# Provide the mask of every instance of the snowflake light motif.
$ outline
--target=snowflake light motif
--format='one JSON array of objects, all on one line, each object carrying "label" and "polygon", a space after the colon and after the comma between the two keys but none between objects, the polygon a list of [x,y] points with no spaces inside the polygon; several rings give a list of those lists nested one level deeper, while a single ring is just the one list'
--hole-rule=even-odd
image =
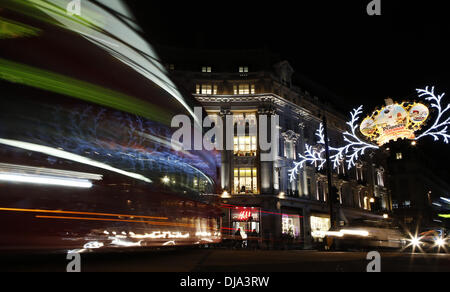
[{"label": "snowflake light motif", "polygon": [[[356,133],[359,126],[359,120],[363,110],[363,105],[351,112],[351,121],[347,122],[352,131],[343,133],[343,137],[346,144],[345,146],[337,148],[329,146],[330,153],[334,152],[336,153],[330,156],[334,169],[338,168],[345,160],[348,170],[355,166],[359,158],[369,150],[378,150],[380,147],[374,144],[366,142],[359,138]],[[442,140],[449,145],[450,142],[450,135],[449,131],[450,121],[450,103],[446,107],[442,104],[445,93],[438,95],[435,92],[435,87],[427,87],[424,89],[417,89],[419,96],[431,103],[431,107],[437,109],[438,113],[435,121],[431,127],[416,138],[418,140],[429,136],[433,137],[436,142]],[[294,163],[294,167],[289,173],[291,182],[295,180],[299,172],[307,163],[318,166],[318,170],[322,170],[326,162],[324,157],[325,151],[324,147],[313,147],[307,144],[306,147],[305,155],[299,154],[300,161]],[[315,134],[319,138],[318,145],[325,145],[324,128],[322,123]]]},{"label": "snowflake light motif", "polygon": [[[330,152],[337,152],[329,157],[333,164],[334,169],[338,168],[343,162],[345,159],[347,164],[348,170],[355,166],[360,156],[364,155],[369,150],[377,150],[380,148],[373,144],[365,142],[359,138],[356,134],[357,129],[359,128],[358,123],[360,116],[362,113],[363,106],[360,106],[358,109],[354,109],[351,113],[351,121],[346,124],[351,127],[351,132],[347,132],[343,133],[344,140],[347,144],[341,148],[329,147]],[[326,162],[324,156],[325,150],[322,146],[320,150],[316,150],[310,145],[306,144],[306,148],[305,155],[298,154],[300,159],[298,162],[294,162],[294,167],[289,173],[291,182],[295,180],[300,170],[308,163],[318,165],[318,169],[322,170]],[[322,123],[320,126],[315,135],[319,138],[318,144],[325,145],[324,128]]]},{"label": "snowflake light motif", "polygon": [[415,139],[418,140],[423,138],[429,136],[433,137],[435,141],[443,140],[447,145],[450,141],[450,135],[448,131],[448,127],[450,126],[450,117],[444,118],[447,116],[450,109],[450,104],[447,104],[447,106],[444,110],[443,100],[445,93],[440,95],[436,95],[435,91],[435,87],[430,88],[429,86],[424,89],[417,89],[420,98],[424,98],[431,103],[431,107],[437,109],[438,115],[432,127],[431,127]]}]

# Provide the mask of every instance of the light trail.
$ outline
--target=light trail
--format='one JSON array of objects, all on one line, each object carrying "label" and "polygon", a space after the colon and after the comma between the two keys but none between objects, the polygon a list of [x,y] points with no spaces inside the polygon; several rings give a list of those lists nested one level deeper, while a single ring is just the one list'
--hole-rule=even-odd
[{"label": "light trail", "polygon": [[150,221],[140,220],[129,220],[113,219],[99,218],[77,217],[55,216],[43,216],[37,215],[36,218],[41,219],[47,219],[68,220],[72,220],[93,221],[114,222],[140,223],[143,223],[151,225],[170,226],[182,227],[195,228],[195,225],[177,223],[163,222]]},{"label": "light trail", "polygon": [[137,215],[112,214],[106,213],[83,212],[71,211],[50,210],[30,209],[6,208],[0,208],[0,211],[13,212],[22,212],[37,213],[58,214],[84,215],[93,216],[119,217],[138,218],[149,219],[164,220],[168,220],[168,218],[166,217],[143,216]]}]

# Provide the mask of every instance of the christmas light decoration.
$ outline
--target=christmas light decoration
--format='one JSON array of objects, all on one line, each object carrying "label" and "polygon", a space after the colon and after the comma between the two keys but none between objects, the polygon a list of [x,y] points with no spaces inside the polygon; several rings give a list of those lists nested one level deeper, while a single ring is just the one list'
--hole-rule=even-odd
[{"label": "christmas light decoration", "polygon": [[326,162],[326,160],[323,156],[325,149],[316,150],[314,147],[307,144],[305,144],[306,152],[305,150],[305,155],[299,154],[298,154],[300,159],[298,162],[294,162],[294,168],[289,171],[289,173],[290,181],[293,182],[296,178],[300,170],[304,168],[304,166],[308,163],[312,165],[317,165],[318,169],[322,170]]},{"label": "christmas light decoration", "polygon": [[436,95],[434,86],[430,89],[431,88],[427,87],[424,89],[417,89],[418,95],[431,103],[431,107],[437,109],[438,113],[437,117],[433,125],[427,130],[415,139],[418,140],[423,138],[429,136],[433,137],[435,141],[439,141],[441,139],[448,144],[450,140],[450,135],[448,131],[448,127],[450,124],[450,117],[444,120],[446,115],[450,109],[450,104],[448,104],[444,110],[443,101],[444,93],[440,95]]},{"label": "christmas light decoration", "polygon": [[[338,168],[345,160],[349,170],[356,165],[356,163],[360,156],[364,155],[367,150],[376,150],[380,148],[373,144],[362,141],[356,134],[358,127],[359,116],[362,114],[363,105],[357,109],[354,109],[351,114],[351,120],[347,124],[351,127],[351,132],[347,132],[343,133],[344,140],[347,144],[341,148],[329,147],[330,152],[334,152],[336,153],[330,156],[334,169]],[[325,143],[324,128],[321,123],[315,135],[319,138],[318,143],[321,147],[314,147],[307,144],[305,146],[305,155],[299,154],[300,161],[294,163],[294,168],[289,171],[289,174],[291,182],[295,180],[300,170],[303,169],[306,164],[316,165],[319,170],[322,170],[326,162],[326,160],[324,156],[325,150],[323,146]]]},{"label": "christmas light decoration", "polygon": [[[355,109],[351,112],[351,119],[347,124],[351,130],[343,133],[343,137],[345,145],[337,148],[330,146],[330,159],[333,163],[333,168],[336,169],[342,165],[342,163],[346,163],[349,170],[355,166],[360,157],[370,150],[378,150],[383,145],[391,141],[395,141],[400,138],[414,140],[412,145],[416,145],[416,141],[428,136],[434,137],[435,141],[443,140],[446,144],[450,144],[450,134],[448,131],[450,124],[450,118],[448,114],[450,110],[450,103],[445,107],[443,104],[443,98],[446,94],[436,95],[435,88],[426,87],[425,89],[416,89],[420,97],[431,103],[431,107],[437,109],[437,116],[435,121],[431,127],[420,135],[416,137],[414,132],[421,130],[422,125],[426,122],[429,117],[430,112],[428,106],[420,103],[412,103],[404,102],[401,104],[394,104],[392,100],[388,105],[380,110],[374,112],[372,116],[368,117],[359,125],[360,116],[363,112],[363,105]],[[295,180],[300,170],[304,168],[306,164],[314,165],[321,171],[326,163],[325,154],[325,142],[324,127],[321,123],[316,133],[318,140],[316,147],[305,144],[305,155],[299,154],[299,161],[294,163],[294,168],[289,171],[289,175],[291,182]],[[365,141],[357,135],[358,127],[363,135],[378,143],[378,145]]]},{"label": "christmas light decoration", "polygon": [[350,169],[356,165],[358,159],[368,150],[377,150],[380,148],[373,144],[365,142],[359,138],[356,134],[357,129],[359,128],[358,124],[359,118],[362,113],[363,106],[358,107],[360,108],[354,109],[351,113],[351,121],[347,122],[351,129],[351,132],[347,132],[343,133],[344,140],[347,144],[343,147],[337,148],[330,147],[330,152],[333,151],[338,152],[330,157],[333,162],[335,168],[339,167],[344,160],[347,159],[346,161],[348,169]]}]

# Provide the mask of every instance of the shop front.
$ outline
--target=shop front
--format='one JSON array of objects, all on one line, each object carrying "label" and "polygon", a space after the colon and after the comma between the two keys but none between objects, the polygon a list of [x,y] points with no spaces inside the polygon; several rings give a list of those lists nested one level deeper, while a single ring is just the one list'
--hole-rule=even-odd
[{"label": "shop front", "polygon": [[282,236],[294,239],[299,239],[301,235],[301,227],[300,218],[302,218],[298,215],[288,214],[283,214],[281,215],[282,223]]},{"label": "shop front", "polygon": [[237,207],[239,208],[232,209],[230,213],[232,228],[233,232],[237,232],[240,231],[242,238],[245,239],[251,236],[251,237],[260,236],[260,227],[261,209],[254,207]]},{"label": "shop front", "polygon": [[311,233],[314,243],[319,243],[323,242],[324,239],[327,231],[329,231],[331,227],[331,222],[330,217],[329,215],[321,214],[311,214],[310,219]]}]

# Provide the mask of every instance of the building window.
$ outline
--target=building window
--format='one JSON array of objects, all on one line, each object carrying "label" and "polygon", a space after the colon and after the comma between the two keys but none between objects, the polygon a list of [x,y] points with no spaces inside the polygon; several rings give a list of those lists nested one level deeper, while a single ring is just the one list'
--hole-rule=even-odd
[{"label": "building window", "polygon": [[234,194],[258,194],[257,173],[257,168],[234,168]]},{"label": "building window", "polygon": [[384,175],[383,171],[379,170],[377,172],[377,185],[381,187],[384,187],[384,177],[383,173]]},{"label": "building window", "polygon": [[403,158],[403,157],[402,153],[397,153],[396,156],[397,161],[398,160],[402,160]]},{"label": "building window", "polygon": [[207,66],[203,66],[205,67],[202,67],[202,72],[205,73],[211,73],[212,71],[212,67]]},{"label": "building window", "polygon": [[234,156],[256,156],[257,148],[257,123],[256,114],[252,113],[235,113],[233,116],[233,124],[235,129],[234,134]]},{"label": "building window", "polygon": [[356,177],[357,181],[364,181],[363,168],[361,165],[357,165],[356,170]]},{"label": "building window", "polygon": [[274,188],[277,192],[280,188],[281,180],[280,174],[280,170],[279,168],[275,168],[274,175]]},{"label": "building window", "polygon": [[217,85],[207,84],[197,84],[196,87],[196,94],[213,95],[217,95],[218,91],[218,87]]},{"label": "building window", "polygon": [[175,65],[174,64],[170,64],[169,63],[168,68],[170,71],[174,71],[175,69]]},{"label": "building window", "polygon": [[291,141],[285,141],[285,157],[288,159],[296,160],[295,146],[295,142]]},{"label": "building window", "polygon": [[364,198],[364,210],[369,210],[370,212],[370,200],[368,196],[366,195]]},{"label": "building window", "polygon": [[250,127],[256,127],[257,125],[257,121],[256,114],[252,113],[237,113],[233,114],[233,125],[244,126],[247,122]]},{"label": "building window", "polygon": [[237,136],[239,137],[234,137],[234,155],[237,156],[256,156],[257,148],[257,137],[255,136]]},{"label": "building window", "polygon": [[325,197],[323,183],[321,181],[317,181],[317,200],[319,201],[324,200],[325,202]]},{"label": "building window", "polygon": [[282,234],[286,235],[292,238],[299,238],[300,236],[300,220],[299,216],[282,214]]},{"label": "building window", "polygon": [[239,67],[239,73],[248,73],[249,71],[248,67],[246,66],[241,66],[243,67]]},{"label": "building window", "polygon": [[337,167],[337,171],[338,175],[345,176],[346,174],[345,161],[343,160],[341,160],[341,162],[339,166]]},{"label": "building window", "polygon": [[331,226],[331,223],[330,218],[322,217],[311,216],[310,219],[311,231],[311,235],[315,241],[323,240],[322,239],[326,237],[326,232],[330,230]]},{"label": "building window", "polygon": [[240,85],[235,85],[233,86],[234,90],[234,94],[237,95],[255,94],[256,93],[254,84],[238,84]]}]

